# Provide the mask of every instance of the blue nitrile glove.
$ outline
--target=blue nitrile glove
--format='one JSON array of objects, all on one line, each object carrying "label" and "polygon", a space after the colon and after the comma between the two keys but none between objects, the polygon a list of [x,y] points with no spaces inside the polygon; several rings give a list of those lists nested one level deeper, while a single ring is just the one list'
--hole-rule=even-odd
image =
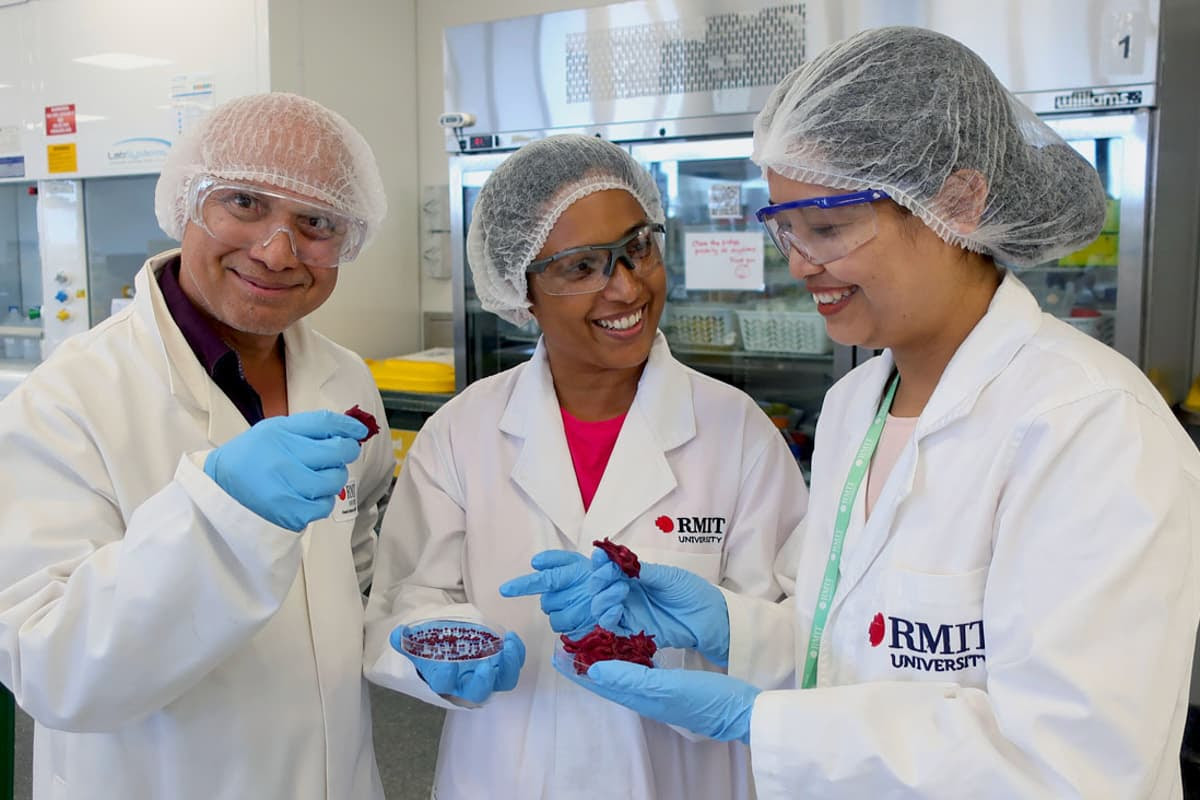
[{"label": "blue nitrile glove", "polygon": [[600,696],[626,707],[646,717],[721,741],[739,740],[748,744],[753,705],[761,689],[725,674],[696,670],[652,668],[617,660],[593,663],[585,676],[576,675],[570,666],[561,667],[555,661],[555,668],[567,678]]},{"label": "blue nitrile glove", "polygon": [[498,588],[504,598],[540,594],[542,611],[548,615],[551,628],[558,633],[572,633],[591,630],[597,621],[591,612],[592,592],[588,587],[594,564],[586,557],[578,552],[559,550],[547,550],[536,554],[530,562],[536,572],[511,579]]},{"label": "blue nitrile glove", "polygon": [[509,632],[505,635],[503,647],[498,657],[469,662],[437,661],[412,656],[401,648],[402,631],[406,627],[402,625],[394,629],[389,640],[393,649],[406,655],[415,665],[420,676],[433,691],[441,695],[453,696],[474,704],[482,703],[495,691],[510,691],[516,687],[526,654],[525,646],[516,632]]},{"label": "blue nitrile glove", "polygon": [[726,666],[728,662],[729,638],[728,609],[723,595],[716,586],[690,571],[677,567],[641,562],[639,578],[630,578],[602,551],[597,550],[592,559],[594,570],[588,584],[591,594],[591,612],[603,628],[625,635],[643,631],[654,636],[658,647],[695,648],[716,665]]},{"label": "blue nitrile glove", "polygon": [[336,496],[349,479],[346,465],[358,457],[361,448],[357,440],[367,435],[367,428],[360,422],[344,414],[323,410],[264,419],[208,454],[204,464],[204,472],[227,493],[245,507],[274,524],[297,532],[303,530],[310,522],[328,517],[333,510]]}]

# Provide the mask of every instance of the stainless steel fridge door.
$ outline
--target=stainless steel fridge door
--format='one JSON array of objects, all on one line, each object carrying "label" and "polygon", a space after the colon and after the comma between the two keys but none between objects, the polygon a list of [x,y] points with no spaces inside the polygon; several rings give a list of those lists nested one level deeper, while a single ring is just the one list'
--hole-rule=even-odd
[{"label": "stainless steel fridge door", "polygon": [[1095,242],[1070,255],[1017,273],[1038,298],[1042,308],[1111,346],[1139,365],[1143,363],[1143,319],[1147,256],[1146,196],[1149,170],[1148,147],[1151,131],[1151,111],[1144,109],[1131,112],[1045,118],[1046,122],[1097,169],[1108,196],[1108,212],[1103,230]]},{"label": "stainless steel fridge door", "polygon": [[500,372],[529,358],[536,343],[538,332],[534,324],[522,327],[513,326],[481,308],[474,286],[466,256],[466,236],[475,202],[480,189],[491,173],[511,152],[456,156],[450,159],[450,224],[452,248],[452,273],[456,390],[460,391],[473,381]]},{"label": "stainless steel fridge door", "polygon": [[668,302],[660,325],[678,358],[694,368],[742,389],[752,396],[781,428],[803,463],[811,444],[812,431],[825,394],[832,382],[852,368],[854,350],[831,341],[811,294],[789,274],[787,263],[766,235],[754,212],[769,204],[767,186],[760,169],[749,160],[753,140],[746,135],[690,141],[657,142],[631,145],[631,153],[654,175],[664,202],[667,221],[665,263],[668,275]]}]

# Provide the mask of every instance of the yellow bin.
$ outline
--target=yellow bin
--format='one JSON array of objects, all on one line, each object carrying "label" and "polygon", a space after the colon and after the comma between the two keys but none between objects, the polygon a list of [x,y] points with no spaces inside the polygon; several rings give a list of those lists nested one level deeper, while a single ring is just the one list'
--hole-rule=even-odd
[{"label": "yellow bin", "polygon": [[455,374],[452,348],[433,348],[411,354],[384,359],[364,359],[381,391],[427,393],[453,393],[455,389]]}]

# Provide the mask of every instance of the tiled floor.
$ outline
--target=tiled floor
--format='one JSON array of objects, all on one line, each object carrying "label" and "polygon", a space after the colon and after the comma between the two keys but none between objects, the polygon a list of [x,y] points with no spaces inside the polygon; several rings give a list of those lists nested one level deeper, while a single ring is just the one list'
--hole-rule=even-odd
[{"label": "tiled floor", "polygon": [[[443,714],[441,710],[399,694],[372,686],[373,713],[376,751],[387,800],[429,800]],[[32,724],[29,718],[18,712],[16,739],[16,771],[15,800],[31,800],[30,771],[32,756]]]}]

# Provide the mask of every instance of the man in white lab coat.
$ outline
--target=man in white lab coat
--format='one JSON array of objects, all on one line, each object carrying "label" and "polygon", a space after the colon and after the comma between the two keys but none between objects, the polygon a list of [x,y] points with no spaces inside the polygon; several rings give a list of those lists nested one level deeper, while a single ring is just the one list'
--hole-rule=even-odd
[{"label": "man in white lab coat", "polygon": [[293,95],[273,94],[240,98],[217,108],[173,148],[157,185],[156,208],[160,225],[183,246],[150,259],[137,277],[135,302],[94,329],[64,342],[0,407],[0,680],[35,720],[34,789],[35,798],[215,800],[258,798],[379,800],[382,792],[372,749],[369,705],[361,672],[363,592],[370,581],[377,505],[395,468],[386,435],[367,441],[368,426],[342,413],[357,404],[378,421],[385,418],[378,392],[361,359],[315,332],[302,319],[333,292],[340,263],[352,259],[384,216],[386,202],[370,148],[345,120],[316,103]]},{"label": "man in white lab coat", "polygon": [[[381,535],[378,567],[367,612],[366,661],[369,679],[448,709],[434,785],[439,800],[607,798],[630,800],[743,800],[752,796],[745,747],[693,739],[595,697],[556,674],[550,662],[560,632],[580,634],[573,619],[587,608],[592,541],[607,537],[648,559],[684,566],[733,592],[774,600],[784,590],[771,574],[776,555],[803,515],[807,494],[800,471],[777,429],[747,395],[678,363],[657,327],[667,291],[661,251],[662,206],[653,179],[625,150],[592,136],[556,136],[525,146],[498,168],[480,193],[468,238],[471,267],[484,306],[519,324],[536,315],[543,334],[530,362],[474,384],[427,421],[407,457]],[[388,642],[401,623],[462,614],[509,630],[511,657],[482,692],[447,691]],[[548,548],[557,549],[531,583],[544,579],[560,588],[549,626],[529,592],[531,581],[508,582],[529,571],[531,556]],[[519,640],[529,651],[518,682]],[[679,664],[684,654],[676,650],[667,663]],[[696,667],[719,668],[693,656]]]}]

